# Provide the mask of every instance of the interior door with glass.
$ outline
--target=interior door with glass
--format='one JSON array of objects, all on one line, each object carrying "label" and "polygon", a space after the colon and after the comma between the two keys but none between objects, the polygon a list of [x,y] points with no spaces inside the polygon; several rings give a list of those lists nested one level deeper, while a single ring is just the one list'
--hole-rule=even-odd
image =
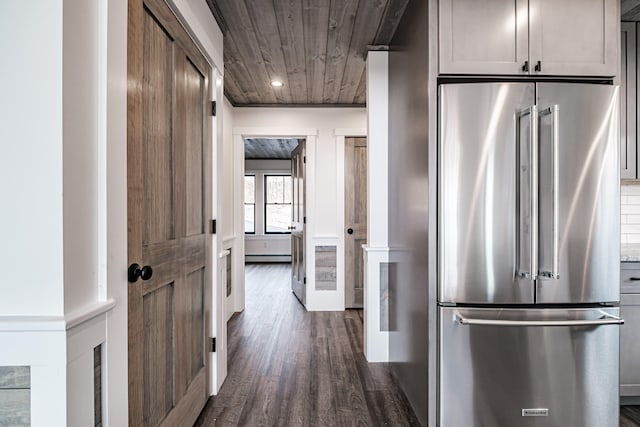
[{"label": "interior door with glass", "polygon": [[291,178],[293,187],[292,196],[292,222],[291,226],[292,282],[292,289],[297,298],[304,304],[306,304],[306,283],[305,260],[305,229],[306,225],[305,208],[305,164],[306,160],[305,155],[306,151],[304,141],[298,144],[291,154]]}]

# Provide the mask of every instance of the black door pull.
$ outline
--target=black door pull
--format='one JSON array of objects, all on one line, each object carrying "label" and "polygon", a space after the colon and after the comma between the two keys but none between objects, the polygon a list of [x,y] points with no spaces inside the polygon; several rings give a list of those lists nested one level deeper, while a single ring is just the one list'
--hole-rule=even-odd
[{"label": "black door pull", "polygon": [[142,280],[148,280],[152,277],[153,271],[150,266],[145,266],[140,268],[139,264],[135,263],[129,266],[128,271],[128,280],[130,283],[134,283],[139,279],[137,278],[142,278]]},{"label": "black door pull", "polygon": [[352,228],[348,228],[347,231],[348,234],[353,234],[353,230]]},{"label": "black door pull", "polygon": [[541,62],[542,61],[537,61],[536,65],[535,65],[534,69],[536,72],[540,72],[542,71]]}]

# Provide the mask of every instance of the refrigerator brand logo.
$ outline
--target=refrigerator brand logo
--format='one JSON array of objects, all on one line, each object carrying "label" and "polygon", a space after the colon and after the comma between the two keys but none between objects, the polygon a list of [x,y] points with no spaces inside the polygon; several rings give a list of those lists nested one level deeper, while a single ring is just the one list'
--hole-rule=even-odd
[{"label": "refrigerator brand logo", "polygon": [[522,409],[522,416],[524,417],[539,416],[548,416],[549,412],[548,408],[530,408],[526,409]]}]

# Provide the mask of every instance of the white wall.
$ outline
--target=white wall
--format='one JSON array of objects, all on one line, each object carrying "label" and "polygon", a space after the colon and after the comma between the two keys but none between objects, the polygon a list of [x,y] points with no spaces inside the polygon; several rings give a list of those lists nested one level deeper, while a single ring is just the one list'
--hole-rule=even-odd
[{"label": "white wall", "polygon": [[335,131],[337,129],[366,129],[366,110],[362,108],[254,108],[235,108],[233,114],[233,128],[251,127],[258,128],[285,129],[310,128],[318,130],[315,156],[317,165],[322,165],[322,169],[318,170],[317,177],[322,178],[315,189],[315,198],[317,202],[317,209],[314,216],[314,230],[317,236],[336,236],[338,232],[338,218],[336,194],[338,172]]},{"label": "white wall", "polygon": [[[233,132],[233,125],[235,110],[225,96],[223,106],[223,119],[222,128],[223,138],[221,150],[222,161],[221,206],[222,217],[219,234],[222,239],[221,255],[231,251],[232,266],[231,270],[232,294],[227,297],[225,291],[225,310],[227,319],[235,312],[240,312],[244,310],[244,293],[243,289],[244,281],[244,214],[238,211],[238,206],[243,203],[242,186],[242,178],[244,174],[243,153],[243,146],[238,146],[234,143]],[[224,258],[224,278],[226,284],[226,254]]]},{"label": "white wall", "polygon": [[0,115],[2,122],[0,129],[0,194],[2,198],[0,213],[0,268],[3,273],[0,279],[0,315],[63,315],[63,173],[62,168],[63,144],[63,94],[62,89],[63,55],[62,0],[31,0],[27,1],[0,1],[0,55],[14,65],[0,67]]},{"label": "white wall", "polygon": [[[233,138],[231,142],[225,140],[225,145],[231,145],[235,148],[242,146],[243,137],[307,137],[306,150],[307,163],[306,188],[308,196],[306,202],[307,302],[306,306],[308,310],[344,310],[344,304],[344,199],[344,136],[366,136],[366,110],[362,108],[252,108],[233,108]],[[338,289],[334,291],[315,291],[314,251],[316,245],[336,245],[338,254]],[[239,277],[243,277],[243,265],[234,265],[234,274]],[[234,161],[239,168],[243,166],[241,157],[235,156]],[[237,212],[242,210],[242,203],[237,202],[233,205]],[[243,308],[244,294],[237,297],[236,302],[241,301]],[[239,181],[243,174],[242,170],[236,177]],[[242,218],[239,212],[236,217]]]},{"label": "white wall", "polygon": [[64,0],[63,59],[63,136],[64,144],[63,148],[64,264],[64,281],[65,313],[72,312],[98,300],[98,198],[100,194],[98,186],[98,155],[100,139],[99,132],[100,89],[99,84],[99,61],[101,53],[99,49],[99,1],[75,0]]},{"label": "white wall", "polygon": [[223,132],[222,163],[223,170],[221,175],[223,180],[222,184],[223,188],[222,201],[222,210],[224,218],[229,219],[220,224],[220,234],[223,239],[234,238],[234,225],[233,221],[234,215],[234,195],[234,187],[233,185],[235,174],[238,173],[238,168],[242,166],[235,163],[233,156],[233,125],[235,110],[225,96],[223,106],[222,131]]}]

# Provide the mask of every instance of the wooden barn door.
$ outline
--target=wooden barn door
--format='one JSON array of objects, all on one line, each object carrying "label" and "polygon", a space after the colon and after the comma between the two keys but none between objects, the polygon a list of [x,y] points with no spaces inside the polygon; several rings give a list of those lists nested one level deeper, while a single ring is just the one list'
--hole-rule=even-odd
[{"label": "wooden barn door", "polygon": [[129,0],[128,57],[128,242],[129,276],[128,309],[129,341],[129,425],[134,426],[191,426],[206,403],[208,374],[205,341],[205,323],[210,290],[211,238],[206,232],[206,219],[211,217],[210,107],[208,102],[210,67],[175,16],[162,0]]}]

